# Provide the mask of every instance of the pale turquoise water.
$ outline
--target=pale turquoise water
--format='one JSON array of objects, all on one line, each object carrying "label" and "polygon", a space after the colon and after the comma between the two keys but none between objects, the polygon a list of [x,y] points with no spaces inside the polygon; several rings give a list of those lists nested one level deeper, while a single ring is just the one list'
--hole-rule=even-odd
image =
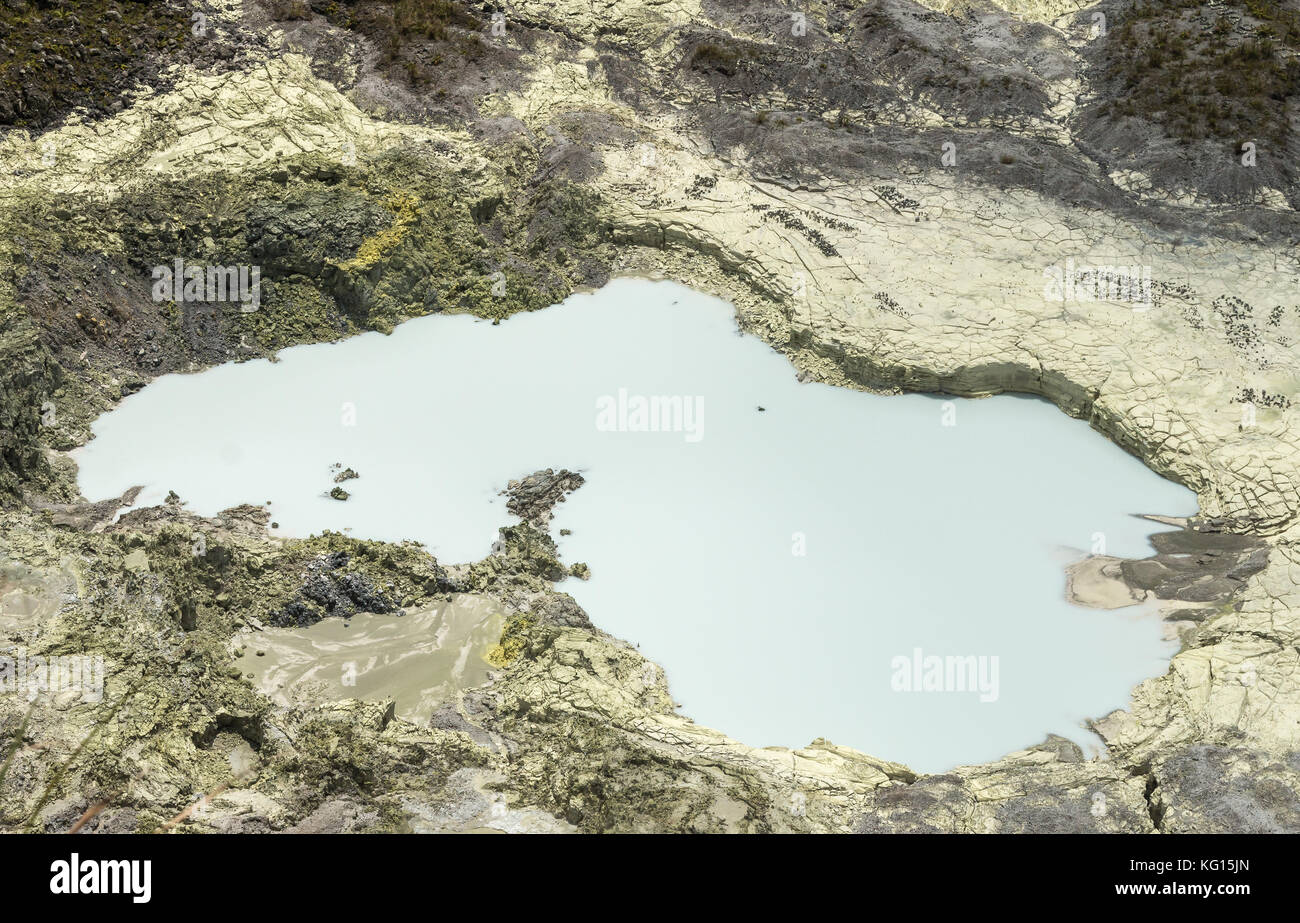
[{"label": "pale turquoise water", "polygon": [[[1054,732],[1080,739],[1079,722],[1125,705],[1132,684],[1164,671],[1173,651],[1156,620],[1135,610],[1080,610],[1064,601],[1064,563],[1088,553],[1101,532],[1109,555],[1146,556],[1152,524],[1132,514],[1190,515],[1195,498],[1045,402],[1013,397],[948,402],[924,396],[881,397],[798,381],[786,359],[738,332],[729,305],[673,284],[624,279],[555,307],[493,325],[466,317],[430,317],[404,323],[395,333],[285,350],[276,364],[262,360],[158,379],[95,423],[95,439],[78,454],[81,490],[93,501],[145,484],[138,506],[158,502],[171,488],[200,513],[269,500],[282,535],[349,528],[355,537],[422,540],[445,563],[486,555],[499,525],[512,521],[497,493],[513,478],[546,466],[580,470],[588,483],[559,508],[554,525],[566,562],[586,561],[593,579],[564,583],[599,625],[662,664],[685,714],[754,745],[802,745],[820,736],[928,771],[990,759]],[[996,701],[962,691],[896,691],[894,658],[910,659],[918,647],[926,655],[997,658]],[[616,432],[620,388],[628,409],[638,395],[681,395],[683,432]],[[335,461],[360,471],[346,503],[327,498]]]}]

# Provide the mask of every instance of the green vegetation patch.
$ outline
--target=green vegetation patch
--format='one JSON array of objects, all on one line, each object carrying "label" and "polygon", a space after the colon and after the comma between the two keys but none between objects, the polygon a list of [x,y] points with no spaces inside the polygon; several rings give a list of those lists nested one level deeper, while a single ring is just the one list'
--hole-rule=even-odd
[{"label": "green vegetation patch", "polygon": [[709,41],[696,45],[690,54],[689,63],[692,69],[708,72],[713,71],[729,76],[734,76],[747,56],[745,48],[732,43]]},{"label": "green vegetation patch", "polygon": [[488,24],[466,5],[452,0],[391,0],[387,2],[372,0],[314,0],[310,4],[300,1],[276,3],[274,12],[280,20],[307,18],[306,8],[323,16],[332,24],[366,36],[379,51],[378,66],[391,75],[399,75],[417,89],[438,84],[439,69],[455,60],[478,61],[488,53],[488,46],[482,35]]},{"label": "green vegetation patch", "polygon": [[1300,90],[1300,13],[1277,4],[1260,0],[1234,0],[1231,11],[1218,12],[1195,0],[1163,0],[1136,3],[1112,26],[1107,37],[1104,79],[1113,87],[1111,100],[1102,110],[1107,115],[1140,117],[1161,125],[1171,136],[1188,141],[1219,139],[1236,146],[1245,141],[1268,142],[1276,148],[1284,147],[1289,133],[1288,100]]},{"label": "green vegetation patch", "polygon": [[0,5],[0,124],[40,129],[55,124],[75,108],[84,107],[95,117],[122,109],[121,96],[140,82],[151,82],[168,63],[178,60],[192,37],[190,12],[186,5],[170,2],[132,2],[128,0],[82,0],[76,3],[51,3],[32,0],[4,0]]}]

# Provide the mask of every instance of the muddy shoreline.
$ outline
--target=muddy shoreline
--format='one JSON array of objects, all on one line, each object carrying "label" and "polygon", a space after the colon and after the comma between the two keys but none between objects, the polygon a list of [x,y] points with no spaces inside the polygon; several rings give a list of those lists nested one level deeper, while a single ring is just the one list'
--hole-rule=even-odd
[{"label": "muddy shoreline", "polygon": [[1237,599],[1247,588],[1249,578],[1266,567],[1271,547],[1265,538],[1215,530],[1211,525],[1193,520],[1180,520],[1181,530],[1155,533],[1149,537],[1156,553],[1143,559],[1127,559],[1094,554],[1066,568],[1066,597],[1073,603],[1090,608],[1118,609],[1150,602],[1179,639],[1216,612],[1241,606]]}]

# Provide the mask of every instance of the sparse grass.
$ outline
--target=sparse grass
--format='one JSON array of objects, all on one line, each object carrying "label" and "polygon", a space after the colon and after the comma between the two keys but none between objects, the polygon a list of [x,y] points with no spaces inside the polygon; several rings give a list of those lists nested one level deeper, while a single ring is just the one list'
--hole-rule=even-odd
[{"label": "sparse grass", "polygon": [[56,123],[77,107],[87,107],[92,113],[110,111],[120,105],[121,95],[157,72],[164,59],[178,57],[191,40],[189,12],[182,5],[165,2],[138,3],[127,0],[87,0],[74,4],[54,4],[24,0],[10,0],[0,4],[0,123],[41,129]]},{"label": "sparse grass", "polygon": [[456,0],[396,0],[392,2],[376,2],[362,0],[358,2],[333,2],[316,7],[332,23],[366,36],[379,50],[379,66],[403,77],[414,87],[426,87],[435,84],[438,69],[456,58],[476,62],[487,53],[488,47],[481,36],[486,24]]},{"label": "sparse grass", "polygon": [[7,754],[4,761],[0,766],[0,787],[2,787],[13,760],[18,751],[21,747],[35,707],[34,702],[28,709],[18,729],[15,734],[14,741]]},{"label": "sparse grass", "polygon": [[305,0],[278,0],[271,4],[269,11],[272,18],[277,21],[286,21],[309,20],[312,16],[311,5]]},{"label": "sparse grass", "polygon": [[743,57],[741,49],[726,45],[712,42],[705,42],[696,46],[690,56],[690,67],[695,70],[714,71],[727,76],[734,76]]},{"label": "sparse grass", "polygon": [[1300,49],[1300,14],[1260,0],[1236,0],[1244,16],[1238,29],[1227,16],[1217,16],[1208,25],[1199,20],[1206,8],[1194,0],[1162,0],[1158,3],[1141,2],[1132,7],[1107,38],[1108,59],[1103,72],[1116,98],[1102,111],[1114,117],[1135,116],[1155,122],[1176,138],[1189,140],[1252,138],[1281,149],[1289,132],[1287,101],[1300,90],[1300,66],[1293,54]]}]

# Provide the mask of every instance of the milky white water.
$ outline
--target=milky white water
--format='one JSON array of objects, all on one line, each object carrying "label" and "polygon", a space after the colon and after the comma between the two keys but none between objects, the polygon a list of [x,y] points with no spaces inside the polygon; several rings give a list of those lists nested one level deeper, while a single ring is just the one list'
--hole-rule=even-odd
[{"label": "milky white water", "polygon": [[[1133,514],[1191,515],[1194,495],[1157,476],[1088,427],[1041,401],[1012,397],[948,402],[925,396],[880,397],[798,380],[787,360],[754,338],[739,335],[729,305],[670,283],[624,279],[541,312],[513,317],[496,326],[466,316],[421,318],[394,332],[284,350],[278,357],[160,378],[94,423],[95,439],[77,453],[83,494],[96,501],[144,484],[137,506],[158,502],[172,489],[200,514],[267,500],[281,535],[348,529],[356,537],[421,540],[445,563],[481,558],[509,517],[498,494],[508,480],[545,467],[578,469],[588,482],[558,508],[553,525],[565,562],[587,561],[592,580],[563,583],[602,629],[633,642],[663,667],[684,713],[750,744],[800,746],[819,736],[930,772],[993,758],[1056,733],[1082,740],[1080,721],[1126,705],[1133,684],[1164,671],[1171,653],[1158,621],[1139,608],[1097,612],[1064,600],[1065,564],[1090,552],[1101,535],[1108,555],[1146,557],[1153,525]],[[637,396],[681,396],[683,432],[617,431],[621,390],[624,428],[634,428]],[[932,691],[904,691],[931,657],[977,657],[973,692],[954,676]],[[328,498],[334,462],[356,469],[346,503]]]}]

